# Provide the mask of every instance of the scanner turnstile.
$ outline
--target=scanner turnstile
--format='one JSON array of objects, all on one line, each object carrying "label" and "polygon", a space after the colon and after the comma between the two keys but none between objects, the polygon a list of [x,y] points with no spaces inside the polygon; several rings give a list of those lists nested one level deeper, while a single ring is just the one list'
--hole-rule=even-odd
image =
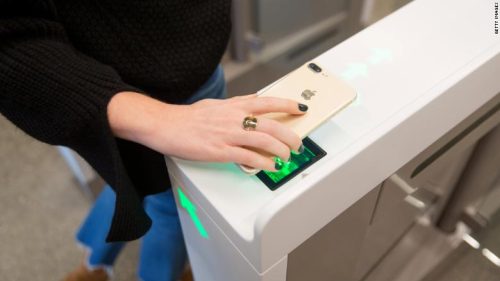
[{"label": "scanner turnstile", "polygon": [[[359,100],[309,135],[328,154],[273,192],[256,177],[245,175],[233,164],[199,163],[173,158],[167,158],[191,264],[197,281],[301,280],[316,273],[316,280],[328,280],[333,274],[342,280],[353,280],[368,274],[390,245],[390,241],[376,249],[372,249],[376,223],[380,229],[386,228],[384,218],[378,216],[391,209],[392,195],[404,200],[411,218],[430,205],[437,210],[446,205],[438,198],[449,198],[450,190],[470,155],[470,145],[453,153],[459,142],[478,137],[470,131],[450,147],[440,146],[432,153],[432,145],[444,140],[448,132],[460,131],[460,123],[498,101],[500,82],[497,77],[500,66],[500,40],[485,20],[491,9],[472,0],[416,0],[315,59],[325,67],[348,81],[358,92]],[[445,165],[435,189],[425,183],[424,174],[436,172],[432,168],[448,157],[453,165]],[[431,156],[419,162],[411,160],[427,153]],[[417,190],[421,178],[428,190]],[[344,243],[335,243],[336,237],[347,237]],[[408,222],[403,219],[401,229],[405,229]],[[393,236],[402,235],[399,229]]]}]

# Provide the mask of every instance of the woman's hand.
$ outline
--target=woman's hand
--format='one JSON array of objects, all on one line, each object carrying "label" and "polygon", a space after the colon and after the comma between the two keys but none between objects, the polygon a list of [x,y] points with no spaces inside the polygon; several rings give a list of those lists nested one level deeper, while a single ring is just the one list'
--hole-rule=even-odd
[{"label": "woman's hand", "polygon": [[260,117],[255,131],[245,131],[241,125],[245,117],[251,115],[258,115],[271,112],[283,112],[291,114],[304,114],[306,107],[292,100],[268,97],[257,98],[255,94],[223,100],[209,99],[202,100],[191,105],[175,105],[163,103],[138,93],[123,92],[114,96],[108,106],[108,115],[111,127],[116,136],[140,143],[164,154],[191,160],[218,162],[233,162],[264,170],[275,171],[275,160],[253,151],[252,148],[260,149],[286,160],[290,157],[290,150],[299,151],[302,144],[300,137],[283,125],[276,121]]}]

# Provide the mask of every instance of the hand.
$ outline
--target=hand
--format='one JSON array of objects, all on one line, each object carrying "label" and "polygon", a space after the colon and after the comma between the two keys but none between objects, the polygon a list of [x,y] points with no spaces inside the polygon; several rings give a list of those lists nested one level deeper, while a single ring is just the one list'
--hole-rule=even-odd
[{"label": "hand", "polygon": [[257,97],[253,95],[232,98],[224,100],[206,99],[190,105],[173,105],[164,103],[136,93],[125,92],[117,94],[108,105],[108,115],[112,129],[117,136],[140,143],[164,154],[191,160],[217,162],[233,162],[264,170],[275,171],[275,161],[248,148],[258,148],[285,160],[289,159],[291,149],[298,151],[302,143],[300,137],[283,125],[276,121],[259,116],[256,131],[247,131],[243,129],[242,124],[244,118],[249,115],[258,115],[271,112],[283,112],[291,114],[305,114],[299,108],[299,104],[292,100],[268,97]]}]

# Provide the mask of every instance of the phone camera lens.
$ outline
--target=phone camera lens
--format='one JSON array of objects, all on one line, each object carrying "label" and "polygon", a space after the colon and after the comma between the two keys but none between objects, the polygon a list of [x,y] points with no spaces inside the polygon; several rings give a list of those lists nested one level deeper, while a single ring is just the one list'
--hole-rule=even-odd
[{"label": "phone camera lens", "polygon": [[322,70],[319,66],[314,63],[311,63],[307,66],[315,72],[318,73],[320,73]]}]

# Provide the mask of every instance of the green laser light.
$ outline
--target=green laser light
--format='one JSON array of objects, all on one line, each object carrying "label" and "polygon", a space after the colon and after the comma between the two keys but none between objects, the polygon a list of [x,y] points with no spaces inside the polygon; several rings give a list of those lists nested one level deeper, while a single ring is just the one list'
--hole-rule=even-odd
[{"label": "green laser light", "polygon": [[309,138],[303,139],[304,151],[301,153],[293,153],[292,151],[290,161],[286,162],[277,157],[274,159],[277,165],[281,167],[280,171],[272,172],[263,170],[256,175],[270,190],[275,190],[305,169],[326,155],[326,152],[318,146]]},{"label": "green laser light", "polygon": [[292,152],[290,161],[286,162],[276,157],[275,161],[279,162],[282,167],[279,171],[275,172],[268,171],[264,171],[265,174],[269,176],[269,177],[273,182],[277,183],[284,178],[292,173],[304,164],[310,161],[315,155],[311,150],[306,147],[303,153],[299,154]]}]

